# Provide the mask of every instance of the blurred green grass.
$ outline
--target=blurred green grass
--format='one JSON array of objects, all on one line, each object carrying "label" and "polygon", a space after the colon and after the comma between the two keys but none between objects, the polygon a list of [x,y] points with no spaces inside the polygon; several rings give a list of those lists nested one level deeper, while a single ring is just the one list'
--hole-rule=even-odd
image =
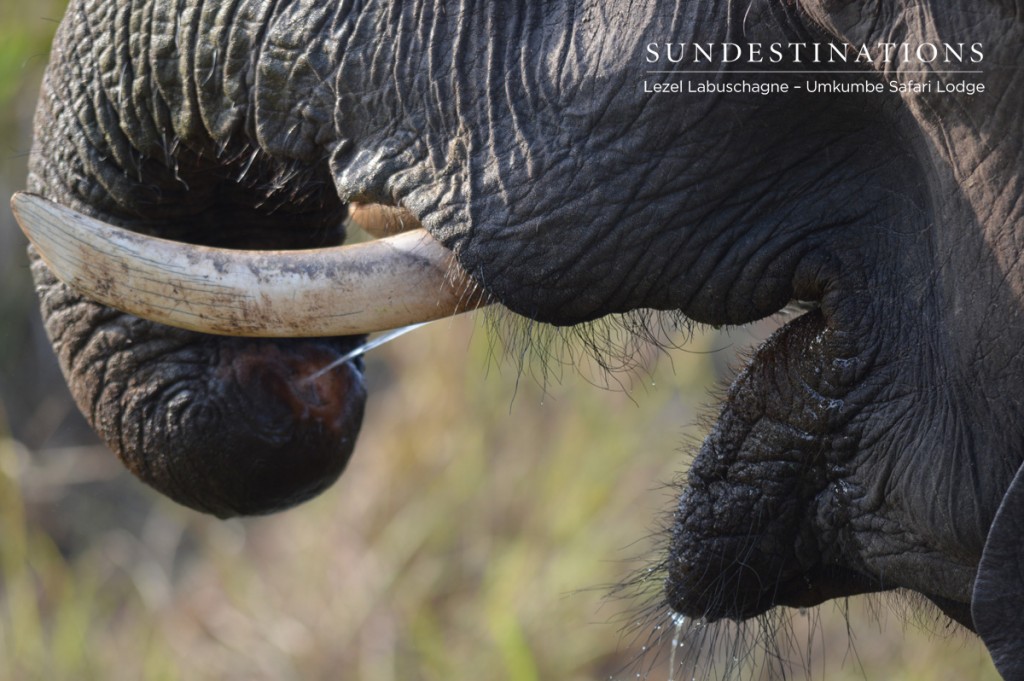
[{"label": "blurred green grass", "polygon": [[[20,237],[7,210],[0,215],[0,608],[0,679],[365,679],[373,681],[433,679],[667,679],[666,650],[637,659],[648,631],[632,631],[639,603],[607,596],[612,586],[634,574],[657,544],[656,529],[674,505],[669,482],[684,470],[686,443],[700,436],[696,415],[736,349],[752,342],[745,332],[698,334],[684,352],[641,351],[634,374],[616,374],[608,391],[592,385],[606,380],[600,371],[551,365],[547,384],[535,359],[522,374],[484,322],[468,318],[438,323],[394,342],[368,358],[369,411],[353,461],[337,486],[311,504],[273,517],[223,522],[201,516],[155,496],[124,473],[90,432],[71,403],[40,330]],[[892,617],[887,598],[851,600],[851,635],[840,607],[829,605],[792,616],[793,639],[810,643],[806,667],[816,679],[995,679],[995,672],[978,642],[899,609]],[[5,196],[23,186],[35,90],[62,1],[4,2],[0,7],[0,188]]]}]

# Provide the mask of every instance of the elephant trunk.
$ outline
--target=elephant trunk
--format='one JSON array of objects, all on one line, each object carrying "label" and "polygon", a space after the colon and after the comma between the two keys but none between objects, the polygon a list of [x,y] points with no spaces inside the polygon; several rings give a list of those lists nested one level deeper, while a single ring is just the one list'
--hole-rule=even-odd
[{"label": "elephant trunk", "polygon": [[[345,205],[336,192],[324,149],[344,145],[340,137],[315,128],[312,110],[275,99],[281,45],[274,43],[275,12],[304,11],[338,12],[340,8],[276,7],[273,3],[208,4],[183,10],[163,3],[72,2],[60,27],[38,106],[28,188],[33,193],[89,216],[136,232],[204,246],[285,250],[338,245],[344,240]],[[274,512],[310,498],[334,482],[350,457],[361,422],[366,394],[359,359],[320,371],[365,341],[362,335],[297,339],[235,338],[213,336],[154,323],[89,300],[57,279],[34,249],[29,251],[45,324],[73,396],[92,426],[135,475],[182,504],[220,516]],[[124,285],[117,274],[89,259],[83,268]],[[297,81],[311,72],[297,65],[287,78]],[[314,71],[320,63],[308,53],[302,63]],[[307,104],[325,94],[306,87]]]},{"label": "elephant trunk", "polygon": [[32,267],[46,328],[75,401],[96,431],[136,476],[182,504],[223,517],[272,512],[294,505],[321,492],[338,478],[351,454],[362,418],[365,392],[359,361],[345,363],[319,376],[319,371],[360,342],[360,338],[281,340],[229,338],[195,333],[143,320],[90,301],[57,280],[37,256]]}]

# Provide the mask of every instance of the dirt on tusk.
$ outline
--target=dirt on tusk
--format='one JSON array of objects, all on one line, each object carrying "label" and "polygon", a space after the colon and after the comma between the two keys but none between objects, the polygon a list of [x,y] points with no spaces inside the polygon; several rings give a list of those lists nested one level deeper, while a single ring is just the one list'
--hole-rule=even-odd
[{"label": "dirt on tusk", "polygon": [[450,316],[485,305],[484,296],[449,252],[420,227],[364,244],[301,251],[249,251],[204,247],[147,236],[107,224],[32,194],[18,193],[11,200],[12,210],[20,226],[54,275],[87,298],[152,321],[210,334],[262,337],[306,337],[366,334]]}]

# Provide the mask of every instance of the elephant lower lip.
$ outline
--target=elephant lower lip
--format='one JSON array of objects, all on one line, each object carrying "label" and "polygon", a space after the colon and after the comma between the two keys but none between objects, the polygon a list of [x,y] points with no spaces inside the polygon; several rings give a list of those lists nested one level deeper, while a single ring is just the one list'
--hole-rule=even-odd
[{"label": "elephant lower lip", "polygon": [[[731,591],[713,583],[703,583],[699,588],[703,595],[716,594],[721,596],[702,601],[696,607],[685,597],[672,603],[673,609],[693,617],[714,621],[724,619],[743,620],[758,616],[778,606],[798,608],[813,607],[831,599],[879,591],[879,584],[859,573],[837,568],[820,568],[806,574],[801,574],[773,584],[766,582],[757,582],[758,589],[745,591],[739,590]],[[729,596],[724,598],[724,592],[728,592]]]},{"label": "elephant lower lip", "polygon": [[794,607],[813,607],[831,599],[873,592],[879,590],[878,584],[862,575],[848,570],[833,569],[820,571],[818,575],[801,577],[780,585],[776,594],[775,605]]},{"label": "elephant lower lip", "polygon": [[845,337],[829,326],[822,311],[815,309],[787,323],[761,346],[731,387],[715,425],[693,463],[675,514],[666,593],[673,608],[687,615],[713,619],[753,617],[777,605],[810,606],[831,598],[874,590],[879,587],[861,575],[836,567],[833,557],[839,553],[832,527],[843,523],[848,506],[839,488],[843,469],[837,464],[847,460],[854,441],[842,437],[861,397],[856,392],[868,362],[849,351]]}]

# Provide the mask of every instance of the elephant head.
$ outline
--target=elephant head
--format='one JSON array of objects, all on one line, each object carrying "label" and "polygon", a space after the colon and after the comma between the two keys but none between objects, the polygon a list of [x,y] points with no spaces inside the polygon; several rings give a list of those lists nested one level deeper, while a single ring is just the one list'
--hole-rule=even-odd
[{"label": "elephant head", "polygon": [[[59,29],[39,106],[28,190],[100,221],[177,242],[174,258],[190,261],[188,245],[258,249],[305,249],[339,244],[347,205],[400,206],[429,232],[433,279],[407,283],[415,291],[450,288],[444,313],[484,300],[541,323],[575,325],[615,313],[655,309],[710,325],[740,325],[764,318],[797,300],[808,310],[763,344],[735,380],[686,480],[672,521],[665,580],[665,603],[680,614],[712,620],[751,618],[780,605],[804,606],[851,594],[905,588],[924,594],[954,620],[980,633],[1008,679],[1024,674],[1024,582],[1021,557],[1024,346],[1024,147],[1020,4],[989,2],[778,0],[707,2],[552,0],[548,2],[239,2],[75,0]],[[58,280],[35,252],[33,268],[48,331],[80,409],[132,470],[181,502],[220,515],[274,511],[319,492],[341,472],[359,426],[364,396],[358,359],[318,376],[316,370],[360,343],[364,328],[312,325],[310,314],[289,332],[306,339],[231,338],[164,326],[90,301]],[[316,280],[368,268],[309,263],[275,253],[274,269]],[[371,300],[341,285],[312,315],[345,317]],[[157,281],[175,307],[199,297],[204,280]],[[269,255],[257,253],[231,266],[262,282]],[[259,316],[233,298],[217,298],[239,325]],[[128,270],[85,261],[110,287]],[[226,267],[223,251],[194,251],[211,268]],[[750,82],[786,89],[766,95]],[[161,305],[137,308],[159,320]]]}]

